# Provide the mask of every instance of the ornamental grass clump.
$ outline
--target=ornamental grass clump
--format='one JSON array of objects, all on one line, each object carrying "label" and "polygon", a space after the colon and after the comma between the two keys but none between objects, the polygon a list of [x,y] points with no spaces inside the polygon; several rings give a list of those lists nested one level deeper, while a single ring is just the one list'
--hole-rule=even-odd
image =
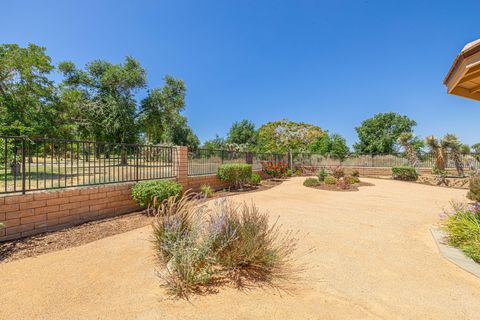
[{"label": "ornamental grass clump", "polygon": [[203,184],[200,188],[200,193],[204,195],[206,198],[210,198],[212,197],[214,193],[213,189],[209,185]]},{"label": "ornamental grass clump", "polygon": [[270,224],[267,213],[262,212],[252,204],[235,204],[225,200],[217,201],[210,207],[196,194],[187,192],[181,197],[174,196],[164,201],[158,208],[155,222],[153,224],[153,244],[163,271],[159,272],[169,293],[175,296],[188,298],[190,294],[197,292],[207,292],[211,286],[230,281],[240,285],[245,281],[254,280],[272,284],[279,280],[288,280],[298,269],[294,270],[293,257],[298,241],[295,234],[291,232],[281,232],[277,222]]},{"label": "ornamental grass clump", "polygon": [[459,204],[453,204],[453,212],[449,213],[443,213],[441,218],[444,218],[444,222],[443,226],[448,235],[447,238],[450,245],[457,247],[463,251],[468,256],[477,262],[480,262],[480,204],[477,202],[469,205]]},{"label": "ornamental grass clump", "polygon": [[243,275],[248,278],[252,277],[256,280],[261,280],[269,282],[280,279],[285,279],[289,272],[292,271],[293,263],[292,257],[297,248],[298,239],[293,232],[282,232],[277,221],[270,225],[268,214],[259,210],[254,204],[237,204],[227,201],[221,201],[213,210],[209,226],[210,234],[216,234],[217,243],[214,247],[217,253],[217,261],[224,269],[234,275],[236,281],[239,281],[238,276]]}]

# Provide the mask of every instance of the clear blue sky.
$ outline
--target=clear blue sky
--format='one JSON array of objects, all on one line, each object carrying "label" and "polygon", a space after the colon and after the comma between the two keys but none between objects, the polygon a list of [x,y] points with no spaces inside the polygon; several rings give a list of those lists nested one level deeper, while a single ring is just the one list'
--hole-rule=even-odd
[{"label": "clear blue sky", "polygon": [[150,87],[162,86],[162,76],[169,74],[184,80],[188,89],[186,114],[192,127],[202,141],[217,134],[224,135],[233,121],[247,118],[259,125],[265,122],[285,118],[313,123],[327,130],[343,134],[351,145],[356,139],[355,127],[363,120],[379,112],[395,111],[407,115],[418,122],[416,133],[420,135],[455,133],[466,143],[480,142],[480,103],[448,95],[442,81],[456,55],[466,43],[480,37],[480,1],[260,1],[159,0],[155,1],[84,1],[6,1],[1,2],[0,39],[2,43],[17,43],[24,45],[31,42],[47,47],[47,52],[55,62],[71,60],[81,66],[94,59],[104,59],[120,63],[127,54],[136,57],[147,70]]}]

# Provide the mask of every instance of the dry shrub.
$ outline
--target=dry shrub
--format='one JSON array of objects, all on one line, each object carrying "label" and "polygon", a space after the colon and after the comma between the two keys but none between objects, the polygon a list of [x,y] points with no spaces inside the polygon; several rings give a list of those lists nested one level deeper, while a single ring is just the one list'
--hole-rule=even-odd
[{"label": "dry shrub", "polygon": [[293,256],[297,248],[298,239],[297,234],[290,231],[284,233],[276,221],[270,226],[267,213],[262,212],[253,204],[237,204],[224,200],[215,202],[210,209],[194,194],[186,192],[182,198],[172,197],[164,201],[158,208],[156,221],[153,225],[155,249],[164,268],[164,272],[160,273],[169,292],[175,296],[185,297],[194,292],[205,292],[216,283],[223,283],[229,279],[234,281],[239,287],[246,281],[262,282],[271,285],[290,279],[301,270],[300,266],[295,267]]}]

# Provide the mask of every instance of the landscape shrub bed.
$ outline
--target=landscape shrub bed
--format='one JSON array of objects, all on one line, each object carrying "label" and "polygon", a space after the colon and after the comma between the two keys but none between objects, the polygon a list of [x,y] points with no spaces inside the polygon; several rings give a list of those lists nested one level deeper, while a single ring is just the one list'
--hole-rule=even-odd
[{"label": "landscape shrub bed", "polygon": [[404,166],[399,166],[395,167],[392,167],[392,175],[393,179],[397,180],[408,181],[416,181],[418,178],[418,174],[415,168],[414,167]]},{"label": "landscape shrub bed", "polygon": [[250,176],[250,180],[249,180],[251,185],[256,186],[260,185],[262,178],[258,173],[252,173],[251,178]]},{"label": "landscape shrub bed", "polygon": [[221,165],[218,169],[217,175],[220,180],[228,183],[230,187],[235,187],[233,188],[241,189],[248,182],[252,175],[252,166],[248,164],[234,163],[229,164],[225,164]]},{"label": "landscape shrub bed", "polygon": [[179,195],[182,191],[182,185],[172,180],[150,180],[148,181],[142,181],[135,184],[132,189],[132,199],[140,206],[149,208],[156,205],[160,203],[164,200],[171,196]]},{"label": "landscape shrub bed", "polygon": [[[252,204],[237,204],[224,200],[215,202],[213,206],[208,207],[194,194],[188,192],[180,198],[170,197],[159,206],[153,228],[154,242],[157,255],[164,269],[160,274],[166,287],[173,296],[186,297],[192,293],[205,291],[221,278],[229,278],[238,283],[239,279],[271,282],[286,280],[295,272],[292,257],[297,248],[298,239],[294,233],[281,231],[277,223],[269,224],[268,214],[260,211]],[[203,218],[209,216],[208,222]]]},{"label": "landscape shrub bed", "polygon": [[442,214],[442,218],[444,219],[444,229],[447,233],[448,237],[447,238],[450,245],[457,247],[463,251],[466,255],[470,257],[475,261],[480,263],[480,204],[477,202],[469,205],[459,204],[454,204],[452,212]]}]

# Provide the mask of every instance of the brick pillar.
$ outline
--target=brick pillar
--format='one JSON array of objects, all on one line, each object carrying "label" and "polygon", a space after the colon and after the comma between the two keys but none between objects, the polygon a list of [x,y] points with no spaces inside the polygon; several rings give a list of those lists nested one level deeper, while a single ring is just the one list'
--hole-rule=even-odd
[{"label": "brick pillar", "polygon": [[179,168],[177,177],[177,181],[184,186],[184,190],[188,189],[188,147],[183,146],[179,146],[177,147],[178,159],[178,168]]}]

